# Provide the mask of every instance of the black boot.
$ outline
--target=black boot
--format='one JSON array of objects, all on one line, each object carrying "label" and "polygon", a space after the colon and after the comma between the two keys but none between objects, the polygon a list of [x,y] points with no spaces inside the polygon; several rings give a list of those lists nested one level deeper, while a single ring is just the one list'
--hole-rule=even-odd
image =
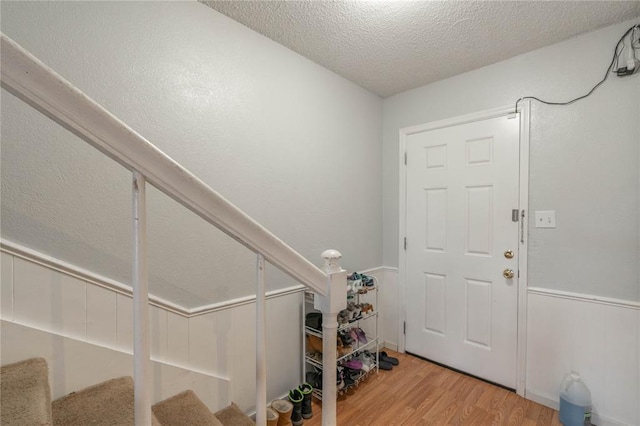
[{"label": "black boot", "polygon": [[289,391],[289,399],[293,405],[293,410],[291,416],[291,421],[294,426],[298,426],[303,425],[304,421],[302,417],[302,405],[304,397],[303,396],[299,389],[294,389]]},{"label": "black boot", "polygon": [[313,414],[312,409],[312,395],[313,387],[308,383],[304,383],[298,387],[303,396],[302,407],[302,418],[307,419],[312,418]]}]

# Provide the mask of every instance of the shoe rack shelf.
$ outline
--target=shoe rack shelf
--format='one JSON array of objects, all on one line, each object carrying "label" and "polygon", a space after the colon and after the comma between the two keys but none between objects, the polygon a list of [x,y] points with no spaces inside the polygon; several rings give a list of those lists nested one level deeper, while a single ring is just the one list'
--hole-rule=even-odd
[{"label": "shoe rack shelf", "polygon": [[[366,350],[376,349],[375,345],[378,341],[377,337],[367,343],[360,346],[352,352],[342,356],[337,359],[337,363],[339,364],[343,361],[347,361],[360,353]],[[322,358],[316,356],[317,353],[307,352],[305,354],[305,361],[310,364],[317,368],[322,369]]]},{"label": "shoe rack shelf", "polygon": [[[350,350],[344,347],[338,348],[339,354],[337,361],[337,369],[349,372],[350,376],[344,378],[344,384],[338,387],[338,396],[346,394],[350,390],[356,387],[372,373],[377,373],[379,368],[379,361],[377,351],[379,346],[378,327],[378,284],[375,277],[366,277],[372,279],[373,285],[365,286],[353,281],[348,281],[347,303],[352,302],[351,306],[373,305],[373,310],[369,309],[366,314],[359,313],[352,317],[346,318],[346,314],[339,316],[338,334],[347,333],[351,330],[360,330],[360,339],[355,339],[350,345]],[[307,291],[303,305],[303,351],[304,355],[303,366],[303,376],[308,382],[308,373],[313,375],[322,372],[322,354],[310,347],[306,336],[314,336],[322,340],[323,335],[321,330],[306,325],[305,320],[308,313],[317,311],[313,308],[314,294]],[[364,353],[370,355],[368,369],[356,370],[343,368],[350,359],[357,359]],[[314,387],[313,396],[322,401],[322,390]],[[348,353],[341,354],[340,351],[348,351]]]},{"label": "shoe rack shelf", "polygon": [[[378,311],[371,313],[363,316],[354,321],[352,321],[340,325],[337,330],[338,332],[351,329],[351,328],[356,327],[355,322],[363,321],[378,315]],[[322,332],[310,327],[305,327],[305,333],[308,335],[314,335],[320,338],[324,337],[323,336]]]}]

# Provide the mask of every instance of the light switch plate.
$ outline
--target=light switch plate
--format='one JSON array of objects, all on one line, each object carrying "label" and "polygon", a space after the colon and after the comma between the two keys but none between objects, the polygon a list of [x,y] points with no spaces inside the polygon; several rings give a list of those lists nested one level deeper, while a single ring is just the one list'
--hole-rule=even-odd
[{"label": "light switch plate", "polygon": [[555,228],[556,226],[555,211],[535,211],[535,228]]}]

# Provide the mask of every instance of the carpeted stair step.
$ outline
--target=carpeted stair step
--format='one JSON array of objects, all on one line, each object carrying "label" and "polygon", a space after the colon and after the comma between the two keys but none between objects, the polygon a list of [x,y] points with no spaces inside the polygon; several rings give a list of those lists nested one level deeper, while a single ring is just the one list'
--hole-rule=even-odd
[{"label": "carpeted stair step", "polygon": [[152,409],[155,416],[163,426],[181,426],[185,425],[202,426],[224,426],[208,408],[196,395],[193,391],[188,390],[153,405]]},{"label": "carpeted stair step", "polygon": [[255,426],[255,422],[248,417],[233,401],[230,405],[216,412],[215,415],[223,426]]},{"label": "carpeted stair step", "polygon": [[152,408],[154,414],[162,426],[182,426],[186,425],[193,426],[255,426],[255,422],[248,417],[235,403],[213,414],[208,408],[197,396],[193,391],[188,390],[155,404]]},{"label": "carpeted stair step", "polygon": [[48,369],[46,361],[42,358],[35,358],[0,367],[0,424],[4,426],[45,425],[52,425],[51,394],[48,378]]},{"label": "carpeted stair step", "polygon": [[[70,394],[51,402],[47,362],[42,358],[35,358],[0,367],[0,426],[22,426],[27,425],[50,426],[85,426],[89,425],[106,426],[126,426],[134,424],[134,386],[132,377],[123,377],[107,381]],[[180,425],[207,426],[256,426],[254,422],[234,403],[214,414],[206,406],[190,389],[152,406],[152,426],[176,426]]]},{"label": "carpeted stair step", "polygon": [[[129,377],[121,377],[104,382],[73,393],[56,400],[52,404],[53,426],[85,426],[89,425],[110,426],[134,425],[134,394],[133,379]],[[157,419],[153,416],[152,425],[161,426]]]}]

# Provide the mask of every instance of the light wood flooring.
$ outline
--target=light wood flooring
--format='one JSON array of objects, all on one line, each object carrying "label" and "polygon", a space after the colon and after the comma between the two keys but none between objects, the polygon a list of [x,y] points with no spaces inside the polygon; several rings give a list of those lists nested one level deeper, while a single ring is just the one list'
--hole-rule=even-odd
[{"label": "light wood flooring", "polygon": [[[339,426],[404,425],[560,425],[557,411],[524,399],[515,393],[439,366],[410,355],[397,353],[387,350],[388,355],[397,357],[401,363],[390,371],[381,371],[371,375],[355,389],[339,399],[337,403],[337,422]],[[321,404],[314,398],[313,410],[314,414],[313,418],[305,421],[303,426],[321,426]]]}]

